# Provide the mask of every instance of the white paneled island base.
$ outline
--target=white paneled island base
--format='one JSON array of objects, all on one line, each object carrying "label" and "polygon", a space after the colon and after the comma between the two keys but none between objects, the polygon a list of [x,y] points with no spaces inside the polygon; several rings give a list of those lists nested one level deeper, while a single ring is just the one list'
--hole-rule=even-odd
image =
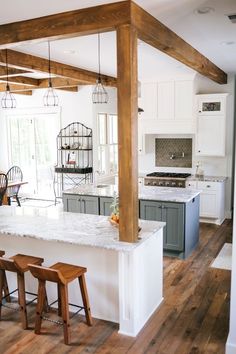
[{"label": "white paneled island base", "polygon": [[[131,244],[118,241],[118,230],[108,222],[107,217],[101,216],[60,212],[57,208],[50,210],[8,207],[0,207],[0,249],[5,250],[7,256],[20,253],[43,257],[45,266],[49,266],[59,261],[87,267],[86,279],[92,313],[92,317],[119,323],[119,333],[136,336],[152,314],[158,307],[163,299],[163,228],[165,224],[161,222],[140,221],[141,230],[139,234],[140,239],[137,243]],[[82,305],[78,283],[74,281],[69,289],[69,298],[71,303]],[[26,280],[26,290],[36,292],[38,283],[27,273]],[[49,283],[46,287],[50,303],[57,298],[56,285]],[[11,291],[15,285],[15,274],[7,273],[8,280]]]}]

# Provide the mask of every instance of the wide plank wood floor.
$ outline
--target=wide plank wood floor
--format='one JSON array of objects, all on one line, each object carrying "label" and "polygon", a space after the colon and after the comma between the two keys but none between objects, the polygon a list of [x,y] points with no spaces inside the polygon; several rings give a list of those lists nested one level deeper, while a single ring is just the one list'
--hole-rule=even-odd
[{"label": "wide plank wood floor", "polygon": [[[72,344],[66,347],[63,342],[62,327],[49,322],[43,321],[43,335],[35,335],[32,330],[22,331],[18,313],[3,308],[3,319],[0,323],[0,353],[13,354],[21,353],[28,354],[92,353],[107,354],[191,354],[223,354],[225,350],[225,344],[228,332],[230,291],[230,271],[211,268],[209,266],[225,242],[231,242],[232,230],[232,223],[227,219],[221,226],[206,224],[201,224],[200,233],[200,242],[199,246],[189,259],[184,261],[168,257],[164,257],[164,301],[159,310],[155,312],[145,327],[136,338],[126,337],[117,333],[118,328],[116,324],[95,319],[93,327],[87,327],[82,316],[76,316],[71,320]],[[32,328],[34,324],[34,304],[29,307],[29,322]]]}]

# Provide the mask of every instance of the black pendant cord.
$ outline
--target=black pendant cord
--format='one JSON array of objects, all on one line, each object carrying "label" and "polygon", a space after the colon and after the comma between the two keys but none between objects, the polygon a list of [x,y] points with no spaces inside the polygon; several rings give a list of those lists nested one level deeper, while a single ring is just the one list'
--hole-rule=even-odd
[{"label": "black pendant cord", "polygon": [[98,82],[101,82],[101,61],[100,46],[100,33],[98,33],[98,70],[99,68],[98,73]]},{"label": "black pendant cord", "polygon": [[50,47],[50,43],[48,40],[48,59],[49,57],[48,64],[49,80],[49,85],[50,89],[52,87],[51,72],[51,62]]},{"label": "black pendant cord", "polygon": [[8,53],[6,48],[6,70],[7,78],[6,91],[10,91],[9,82],[9,77],[8,62]]}]

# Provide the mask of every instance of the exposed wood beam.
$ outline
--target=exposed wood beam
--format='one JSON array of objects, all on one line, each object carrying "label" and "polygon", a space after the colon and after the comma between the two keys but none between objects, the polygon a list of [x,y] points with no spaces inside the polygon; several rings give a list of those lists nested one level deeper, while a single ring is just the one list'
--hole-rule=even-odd
[{"label": "exposed wood beam", "polygon": [[134,27],[127,25],[123,25],[117,29],[117,52],[118,74],[118,110],[119,122],[118,126],[119,166],[119,212],[120,216],[119,227],[119,241],[133,242],[137,241],[138,229],[138,171],[137,138],[138,134],[137,119],[138,104],[137,83],[137,33]]},{"label": "exposed wood beam", "polygon": [[[32,86],[38,86],[39,84],[39,80],[32,78],[31,78],[20,76],[16,77],[9,77],[9,83],[18,84],[20,84]],[[0,78],[0,81],[7,81],[7,80],[6,76],[5,78]]]},{"label": "exposed wood beam", "polygon": [[132,23],[136,28],[138,32],[138,37],[145,42],[174,58],[212,80],[220,84],[227,84],[227,74],[194,48],[180,37],[136,4],[131,1],[131,11]]},{"label": "exposed wood beam", "polygon": [[78,92],[79,91],[78,87],[58,87],[60,88],[56,88],[59,90],[73,92]]},{"label": "exposed wood beam", "polygon": [[[24,74],[29,73],[29,71],[13,68],[8,68],[8,76],[10,77],[18,76]],[[6,66],[4,65],[5,66],[0,66],[0,78],[5,77],[7,76],[6,73]]]},{"label": "exposed wood beam", "polygon": [[23,95],[32,96],[32,91],[13,91],[14,94]]},{"label": "exposed wood beam", "polygon": [[[15,84],[10,84],[10,88],[11,92],[22,91],[30,91],[35,88],[38,88],[36,87],[29,86],[25,85]],[[6,84],[4,83],[0,83],[0,92],[2,92],[6,90]]]},{"label": "exposed wood beam", "polygon": [[[48,60],[46,59],[16,51],[8,50],[8,62],[9,66],[14,66],[35,71],[42,72],[48,72]],[[86,84],[92,84],[96,83],[97,78],[98,74],[94,72],[87,70],[82,69],[53,61],[51,61],[51,73],[58,76],[69,78],[79,81]],[[105,85],[112,86],[116,86],[116,79],[112,77],[104,75],[101,75],[102,80]],[[5,50],[0,50],[0,62],[5,62]]]},{"label": "exposed wood beam", "polygon": [[86,35],[99,32],[104,32],[114,30],[118,26],[128,22],[130,17],[129,10],[130,10],[129,1],[125,1],[121,2],[108,4],[82,9],[47,16],[39,18],[1,25],[0,28],[0,48],[11,47],[18,43],[29,41],[40,41],[43,39],[55,39],[71,37],[81,35]]},{"label": "exposed wood beam", "polygon": [[[55,78],[53,78],[51,79],[52,83],[52,86],[56,88],[59,88],[74,87],[82,84],[84,84],[79,81],[76,80],[59,77]],[[40,79],[38,84],[39,88],[47,88],[48,86],[48,79]]]}]

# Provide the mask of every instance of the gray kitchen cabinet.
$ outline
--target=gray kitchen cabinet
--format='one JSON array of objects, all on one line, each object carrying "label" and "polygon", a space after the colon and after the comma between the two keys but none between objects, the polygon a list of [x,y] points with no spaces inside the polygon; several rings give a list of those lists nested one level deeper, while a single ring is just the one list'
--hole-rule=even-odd
[{"label": "gray kitchen cabinet", "polygon": [[183,251],[184,245],[184,204],[161,202],[150,201],[140,200],[140,218],[147,220],[153,220],[166,222],[166,227],[164,228],[163,241],[163,245],[164,249],[170,250]]},{"label": "gray kitchen cabinet", "polygon": [[99,203],[100,209],[100,215],[104,215],[107,216],[111,215],[111,210],[110,205],[111,207],[112,201],[113,199],[110,197],[102,197],[98,198],[100,199]]},{"label": "gray kitchen cabinet", "polygon": [[198,196],[187,203],[163,202],[147,200],[140,200],[140,219],[160,221],[166,222],[166,226],[163,231],[163,241],[164,255],[177,256],[181,258],[186,258],[197,245],[199,238],[199,196]]},{"label": "gray kitchen cabinet", "polygon": [[98,215],[99,213],[99,198],[95,196],[74,195],[67,194],[63,194],[63,205],[64,211],[71,212],[79,213],[92,214]]}]

